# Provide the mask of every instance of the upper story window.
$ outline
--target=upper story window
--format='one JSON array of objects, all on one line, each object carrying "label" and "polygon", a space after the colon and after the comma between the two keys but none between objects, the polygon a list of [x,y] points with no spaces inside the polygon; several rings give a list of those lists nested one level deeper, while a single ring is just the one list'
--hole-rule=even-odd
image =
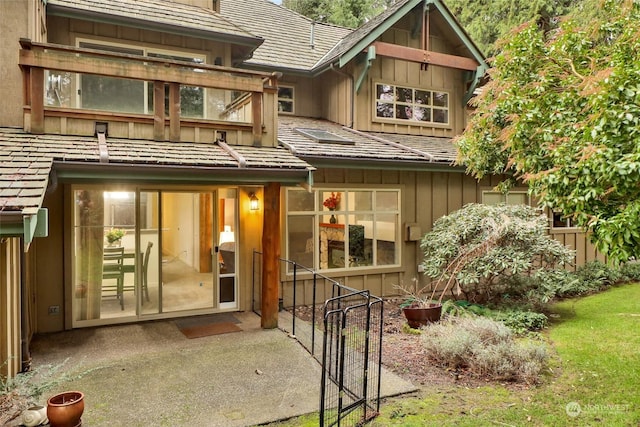
[{"label": "upper story window", "polygon": [[495,191],[482,191],[482,204],[493,205],[503,204],[512,205],[517,205],[522,204],[529,205],[530,201],[529,194],[525,191],[510,191],[506,193]]},{"label": "upper story window", "polygon": [[285,113],[292,114],[295,112],[294,105],[294,88],[290,86],[278,86],[278,113]]},{"label": "upper story window", "polygon": [[[119,78],[107,77],[96,75],[82,75],[79,81],[77,106],[78,104],[81,108],[90,109],[147,114],[153,111],[153,84],[149,82]],[[203,55],[148,48],[144,48],[99,41],[78,39],[78,47],[94,49],[115,53],[133,54],[157,58],[190,62],[195,63],[204,63],[207,58]],[[206,117],[204,88],[183,85],[180,90],[181,100],[181,117],[201,118]],[[168,102],[169,90],[167,85],[165,89],[165,113],[168,114]]]},{"label": "upper story window", "polygon": [[375,90],[376,95],[375,106],[375,117],[378,119],[386,119],[419,122],[419,123],[442,124],[449,124],[449,94],[445,92],[421,89],[380,83],[375,83]]},{"label": "upper story window", "polygon": [[291,189],[287,190],[287,229],[286,250],[287,258],[307,267],[325,271],[336,269],[350,269],[368,267],[378,267],[398,265],[400,257],[400,189],[356,189],[335,187],[309,193],[303,190]]},{"label": "upper story window", "polygon": [[[52,107],[150,115],[154,114],[154,82],[141,80],[124,77],[103,76],[98,74],[80,73],[51,69],[45,71],[45,87],[44,102],[46,107]],[[180,117],[192,119],[202,119],[241,122],[252,122],[250,92],[212,88],[206,88],[193,85],[180,84]],[[108,41],[77,38],[76,47],[117,54],[133,55],[171,61],[181,61],[196,65],[184,66],[192,73],[199,73],[198,64],[206,64],[206,54],[188,51],[175,51],[158,48],[127,45]],[[162,63],[151,62],[145,63],[139,58],[131,58],[131,64],[122,64],[124,68],[138,64],[144,64],[152,77],[154,67],[163,67]],[[164,83],[165,115],[169,116],[169,83]],[[114,68],[124,61],[121,59],[113,59]]]}]

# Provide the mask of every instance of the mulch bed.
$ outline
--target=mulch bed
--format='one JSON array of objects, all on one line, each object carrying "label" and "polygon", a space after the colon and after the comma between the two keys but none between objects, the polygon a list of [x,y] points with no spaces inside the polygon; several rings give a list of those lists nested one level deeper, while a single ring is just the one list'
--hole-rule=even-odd
[{"label": "mulch bed", "polygon": [[[453,371],[444,369],[435,365],[427,360],[426,353],[422,344],[423,337],[419,332],[413,333],[406,333],[406,320],[402,312],[399,299],[389,299],[384,301],[382,356],[382,362],[385,367],[399,376],[422,388],[427,388],[431,386],[453,386],[478,387],[486,385],[495,384],[495,382],[484,378],[478,378],[465,371]],[[311,321],[311,306],[301,306],[296,308],[296,316],[306,321]],[[316,324],[321,325],[323,316],[322,305],[317,305],[316,310]],[[527,388],[526,384],[511,383],[501,384],[511,388]]]}]

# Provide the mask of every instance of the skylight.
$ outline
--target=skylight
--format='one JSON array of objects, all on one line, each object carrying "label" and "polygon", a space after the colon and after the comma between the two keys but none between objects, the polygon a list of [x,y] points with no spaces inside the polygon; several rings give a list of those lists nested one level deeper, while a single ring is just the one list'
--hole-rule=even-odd
[{"label": "skylight", "polygon": [[354,144],[354,141],[347,139],[343,137],[322,129],[299,128],[295,128],[295,131],[318,142],[323,143],[346,144]]}]

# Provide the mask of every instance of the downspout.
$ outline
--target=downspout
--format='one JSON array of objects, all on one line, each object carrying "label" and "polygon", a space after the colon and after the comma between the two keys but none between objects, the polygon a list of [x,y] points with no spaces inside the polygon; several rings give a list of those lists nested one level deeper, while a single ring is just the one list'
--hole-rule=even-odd
[{"label": "downspout", "polygon": [[27,281],[31,276],[26,273],[26,269],[30,267],[26,259],[29,253],[23,253],[19,256],[22,260],[20,270],[21,279],[20,282],[20,291],[21,323],[20,327],[21,337],[21,359],[20,372],[27,372],[31,370],[32,359],[30,351],[30,343],[32,332],[29,312],[31,312],[29,304],[30,302]]},{"label": "downspout", "polygon": [[349,79],[351,87],[352,99],[350,105],[350,124],[348,125],[349,129],[354,127],[354,117],[355,107],[356,95],[355,90],[354,77],[351,75],[335,67],[334,63],[330,63],[330,69],[336,73],[345,77]]}]

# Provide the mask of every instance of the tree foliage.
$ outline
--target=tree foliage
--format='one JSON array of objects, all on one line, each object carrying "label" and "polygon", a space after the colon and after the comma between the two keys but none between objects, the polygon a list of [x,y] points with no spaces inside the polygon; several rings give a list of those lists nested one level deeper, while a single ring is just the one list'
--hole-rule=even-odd
[{"label": "tree foliage", "polygon": [[609,0],[599,6],[596,13],[586,7],[571,19],[563,20],[556,30],[544,32],[532,21],[512,33],[490,72],[491,81],[476,102],[477,108],[464,133],[456,142],[459,149],[459,159],[475,177],[508,172],[527,183],[542,205],[555,209],[572,218],[576,224],[589,230],[599,249],[616,262],[640,256],[640,25],[640,3],[630,0]]},{"label": "tree foliage", "polygon": [[583,0],[447,0],[445,3],[469,34],[472,39],[485,55],[492,56],[496,51],[496,41],[501,38],[514,28],[528,21],[535,20],[543,27],[548,27],[556,17],[564,15],[573,7],[580,4]]},{"label": "tree foliage", "polygon": [[350,28],[356,28],[380,13],[387,7],[392,4],[396,0],[283,0],[282,5],[312,19],[317,22],[330,23]]}]

